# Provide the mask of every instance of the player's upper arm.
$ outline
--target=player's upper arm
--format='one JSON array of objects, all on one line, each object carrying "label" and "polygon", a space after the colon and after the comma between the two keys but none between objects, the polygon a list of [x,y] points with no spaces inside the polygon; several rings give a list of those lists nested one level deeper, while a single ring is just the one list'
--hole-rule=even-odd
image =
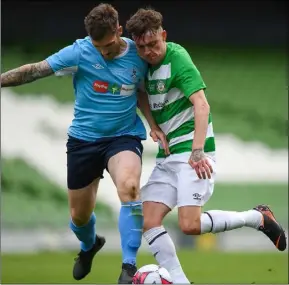
[{"label": "player's upper arm", "polygon": [[80,58],[80,48],[77,42],[75,42],[75,43],[60,50],[54,54],[48,57],[46,60],[51,67],[55,74],[55,75],[59,76],[76,73],[78,69]]},{"label": "player's upper arm", "polygon": [[175,69],[176,67],[175,87],[181,90],[188,99],[195,93],[200,90],[206,89],[206,86],[203,80],[199,71],[194,64],[191,59],[190,55],[189,55],[184,48],[181,52],[176,53],[172,61],[172,66],[173,64]]}]

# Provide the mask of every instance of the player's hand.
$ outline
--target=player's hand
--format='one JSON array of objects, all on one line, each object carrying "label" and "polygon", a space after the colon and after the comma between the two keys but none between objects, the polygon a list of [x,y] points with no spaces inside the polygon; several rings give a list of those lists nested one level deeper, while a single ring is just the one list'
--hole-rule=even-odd
[{"label": "player's hand", "polygon": [[204,152],[202,149],[194,149],[192,152],[191,157],[190,155],[189,163],[194,170],[195,170],[197,175],[199,178],[200,179],[210,179],[211,177],[211,173],[213,173],[213,169]]},{"label": "player's hand", "polygon": [[160,142],[164,150],[166,155],[168,155],[170,154],[168,140],[167,142],[166,136],[162,130],[159,128],[158,127],[151,129],[150,134],[150,135],[155,142],[161,141]]}]

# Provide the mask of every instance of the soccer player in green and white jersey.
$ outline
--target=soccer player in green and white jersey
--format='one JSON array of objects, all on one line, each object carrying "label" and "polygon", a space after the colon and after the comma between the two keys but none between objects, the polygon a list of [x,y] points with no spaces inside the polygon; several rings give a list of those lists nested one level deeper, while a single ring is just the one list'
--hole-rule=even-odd
[{"label": "soccer player in green and white jersey", "polygon": [[202,213],[202,208],[211,196],[213,192],[216,173],[215,142],[211,115],[209,105],[205,95],[206,86],[198,70],[192,61],[187,51],[180,45],[170,42],[166,42],[167,33],[162,27],[162,14],[152,9],[140,9],[127,21],[126,28],[136,43],[139,55],[150,64],[146,82],[146,91],[149,97],[150,107],[154,118],[168,138],[170,155],[160,145],[157,157],[157,163],[146,185],[142,188],[141,193],[143,204],[144,226],[144,237],[147,241],[151,251],[160,265],[164,267],[170,272],[174,283],[189,283],[179,262],[174,245],[170,237],[162,225],[163,218],[176,206],[178,207],[179,225],[184,234],[197,235],[210,232],[217,233],[244,227],[250,227],[260,231],[267,235],[277,248],[282,251],[286,249],[286,238],[283,230],[267,205],[259,205],[252,209],[244,212],[212,210]]}]

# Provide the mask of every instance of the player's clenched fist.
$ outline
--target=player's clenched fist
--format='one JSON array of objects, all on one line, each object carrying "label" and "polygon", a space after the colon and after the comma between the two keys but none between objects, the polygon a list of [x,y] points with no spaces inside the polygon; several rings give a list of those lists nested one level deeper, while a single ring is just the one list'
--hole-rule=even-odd
[{"label": "player's clenched fist", "polygon": [[211,173],[213,173],[213,169],[203,150],[201,149],[197,149],[193,150],[191,155],[189,161],[188,161],[191,166],[196,172],[197,176],[201,179],[210,179],[211,177]]}]

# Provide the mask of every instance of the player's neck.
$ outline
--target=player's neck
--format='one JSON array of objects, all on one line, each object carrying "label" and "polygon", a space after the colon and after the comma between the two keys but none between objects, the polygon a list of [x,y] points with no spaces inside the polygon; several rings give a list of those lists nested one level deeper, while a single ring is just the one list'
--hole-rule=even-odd
[{"label": "player's neck", "polygon": [[119,51],[117,56],[122,54],[127,48],[127,42],[121,38],[120,37],[120,42]]}]

